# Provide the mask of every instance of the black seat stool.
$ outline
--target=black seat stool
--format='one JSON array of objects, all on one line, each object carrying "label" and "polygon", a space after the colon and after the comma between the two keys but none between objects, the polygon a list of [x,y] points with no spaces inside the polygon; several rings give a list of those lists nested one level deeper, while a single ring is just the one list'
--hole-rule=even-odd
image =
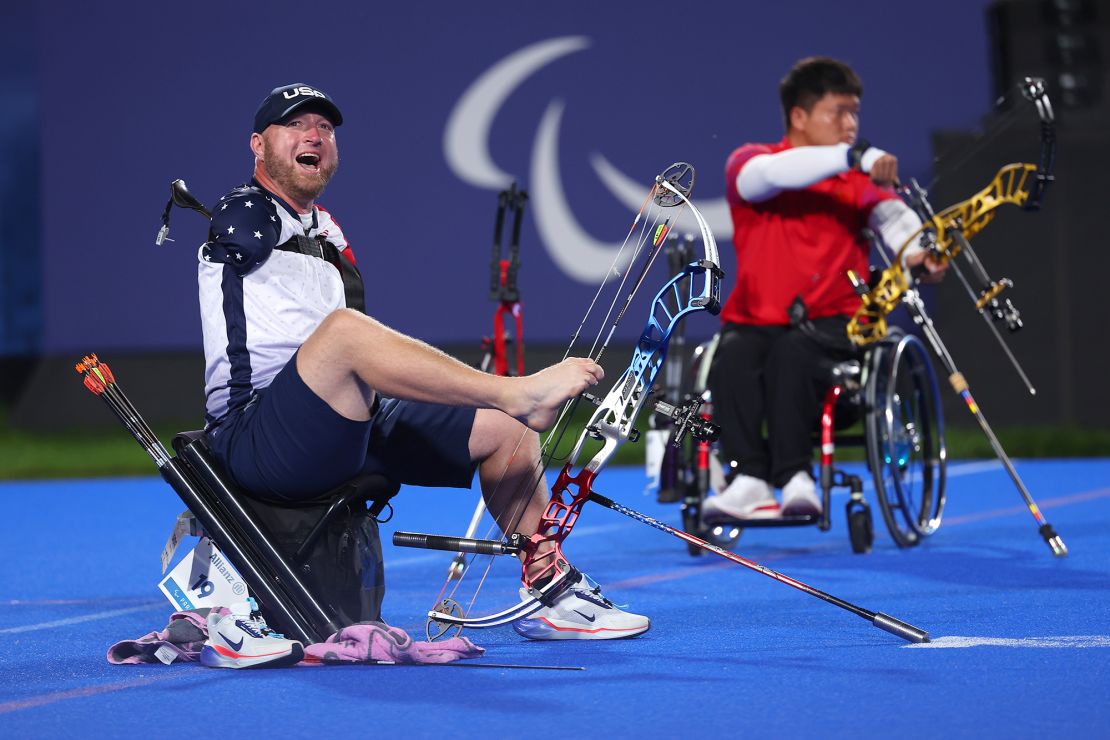
[{"label": "black seat stool", "polygon": [[385,580],[377,528],[378,518],[400,487],[379,474],[360,475],[310,501],[295,504],[270,502],[250,496],[234,485],[223,472],[207,444],[203,431],[182,432],[172,440],[176,457],[161,471],[208,535],[237,568],[272,628],[306,644],[320,642],[343,627],[361,621],[379,620]]}]

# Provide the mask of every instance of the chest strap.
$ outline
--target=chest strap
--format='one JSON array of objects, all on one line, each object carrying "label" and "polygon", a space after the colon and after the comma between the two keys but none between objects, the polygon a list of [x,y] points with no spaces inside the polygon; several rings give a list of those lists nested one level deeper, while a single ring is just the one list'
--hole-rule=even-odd
[{"label": "chest strap", "polygon": [[365,293],[363,280],[357,267],[347,259],[342,256],[337,247],[322,236],[312,237],[296,235],[274,248],[278,250],[297,253],[323,260],[334,266],[339,272],[343,283],[346,306],[365,314]]}]

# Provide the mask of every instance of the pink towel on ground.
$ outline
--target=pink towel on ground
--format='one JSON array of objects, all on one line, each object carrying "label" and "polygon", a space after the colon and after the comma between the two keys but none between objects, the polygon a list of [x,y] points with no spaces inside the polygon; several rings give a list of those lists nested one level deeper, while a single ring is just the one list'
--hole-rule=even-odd
[{"label": "pink towel on ground", "polygon": [[404,630],[378,622],[366,622],[345,627],[322,643],[305,646],[305,662],[342,663],[366,663],[385,662],[405,664],[442,664],[461,659],[479,657],[485,652],[484,648],[474,645],[467,637],[456,637],[436,642],[414,641]]},{"label": "pink towel on ground", "polygon": [[[404,664],[439,664],[481,656],[486,651],[463,636],[435,642],[415,641],[403,630],[377,621],[347,626],[323,642],[306,646],[304,663],[319,664],[393,663]],[[207,638],[207,615],[210,609],[173,612],[165,630],[150,633],[138,639],[118,642],[109,648],[107,658],[110,664],[155,664],[163,662],[155,655],[159,649],[165,647],[177,654],[174,662],[196,662]],[[215,611],[221,615],[229,613],[228,608],[220,607]]]},{"label": "pink towel on ground", "polygon": [[[173,613],[166,628],[133,640],[125,640],[112,645],[108,650],[107,659],[110,664],[144,664],[161,663],[155,652],[164,647],[176,653],[175,662],[196,662],[207,638],[207,628],[206,617],[210,610],[206,608],[190,611],[178,611]],[[217,613],[226,614],[228,609],[220,607]]]}]

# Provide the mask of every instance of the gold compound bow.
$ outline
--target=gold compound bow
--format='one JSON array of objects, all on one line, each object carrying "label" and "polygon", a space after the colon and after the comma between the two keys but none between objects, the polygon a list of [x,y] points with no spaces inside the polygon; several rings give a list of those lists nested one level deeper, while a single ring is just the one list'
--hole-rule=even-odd
[{"label": "gold compound bow", "polygon": [[[1045,189],[1054,179],[1052,172],[1055,153],[1054,116],[1042,80],[1026,77],[1020,88],[1023,96],[1035,105],[1041,124],[1041,152],[1038,164],[1022,163],[1009,164],[1000,169],[989,185],[968,199],[936,213],[928,202],[926,190],[913,181],[900,192],[922,219],[922,225],[899,249],[894,259],[871,286],[850,270],[848,276],[861,298],[861,306],[849,322],[847,334],[856,346],[862,347],[880,340],[887,335],[887,315],[900,304],[905,305],[911,318],[921,329],[948,372],[949,383],[976,419],[1039,526],[1039,532],[1056,557],[1067,556],[1067,549],[1061,538],[1042,514],[972,395],[969,386],[940,337],[915,286],[915,276],[906,272],[902,262],[906,250],[916,244],[922,245],[941,263],[951,265],[1031,393],[1036,392],[995,326],[994,320],[1004,321],[1011,332],[1022,327],[1021,315],[1008,299],[999,300],[1002,291],[1013,284],[1007,279],[991,280],[971,247],[970,240],[993,220],[1000,205],[1011,204],[1029,210],[1038,210]],[[962,272],[954,259],[962,254],[977,286]]]}]

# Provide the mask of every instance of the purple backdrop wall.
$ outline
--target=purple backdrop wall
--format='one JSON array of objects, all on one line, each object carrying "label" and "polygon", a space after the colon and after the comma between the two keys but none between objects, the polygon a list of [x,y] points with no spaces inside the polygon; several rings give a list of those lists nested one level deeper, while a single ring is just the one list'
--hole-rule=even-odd
[{"label": "purple backdrop wall", "polygon": [[[184,177],[195,194],[207,203],[248,177],[252,163],[247,142],[253,110],[270,87],[300,80],[323,88],[339,102],[347,121],[339,130],[342,167],[321,202],[336,215],[355,248],[368,283],[368,311],[389,324],[438,344],[468,343],[489,329],[492,307],[485,295],[498,171],[533,192],[524,230],[521,280],[527,336],[532,342],[565,342],[596,286],[567,274],[549,250],[575,250],[538,230],[539,209],[547,208],[550,225],[555,194],[532,185],[541,173],[561,184],[574,221],[590,239],[608,243],[621,239],[630,213],[597,169],[598,155],[646,188],[655,172],[675,160],[688,160],[700,169],[694,202],[711,206],[724,192],[721,169],[729,150],[747,140],[776,140],[781,134],[776,82],[795,59],[809,54],[832,54],[853,63],[865,81],[863,135],[900,155],[907,174],[927,175],[931,129],[972,127],[990,106],[983,0],[941,0],[927,5],[868,1],[853,3],[668,3],[640,2],[520,4],[230,3],[202,1],[184,5],[125,2],[106,4],[42,3],[38,12],[43,178],[44,352],[200,348],[195,291],[195,254],[207,228],[198,216],[178,211],[173,222],[174,243],[156,249],[152,242],[172,178]],[[480,115],[460,118],[458,146],[444,144],[449,121],[466,91],[485,101],[491,125],[482,129]],[[554,168],[543,164],[543,141],[558,143]],[[719,234],[727,272],[732,258],[726,234]],[[487,81],[485,98],[472,85]]]}]

